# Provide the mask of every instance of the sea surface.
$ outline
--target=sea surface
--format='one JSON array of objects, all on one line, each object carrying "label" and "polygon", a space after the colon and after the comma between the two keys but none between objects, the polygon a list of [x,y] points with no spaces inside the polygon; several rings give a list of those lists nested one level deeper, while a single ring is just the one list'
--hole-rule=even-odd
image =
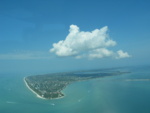
[{"label": "sea surface", "polygon": [[63,92],[67,95],[62,99],[46,100],[38,98],[26,87],[24,83],[23,78],[28,75],[24,73],[0,73],[0,113],[150,113],[150,67],[146,66],[142,66],[140,67],[129,67],[117,69],[112,70],[118,70],[129,71],[132,73],[127,73],[122,75],[106,77],[84,81],[77,82],[70,85],[66,87]]}]

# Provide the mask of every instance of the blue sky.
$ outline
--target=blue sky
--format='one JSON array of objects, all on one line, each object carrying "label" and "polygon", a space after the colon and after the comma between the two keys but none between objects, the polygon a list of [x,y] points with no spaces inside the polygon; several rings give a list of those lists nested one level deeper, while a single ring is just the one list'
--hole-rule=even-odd
[{"label": "blue sky", "polygon": [[[14,0],[1,0],[0,4],[0,66],[1,72],[5,71],[6,72],[41,72],[41,73],[63,71],[75,70],[88,69],[123,66],[138,65],[149,65],[150,61],[150,51],[149,47],[150,37],[150,6],[150,0],[75,0]],[[103,47],[100,43],[97,37],[92,37],[91,35],[92,40],[85,41],[91,32],[96,29],[98,29],[100,34],[109,35],[109,37],[98,36],[104,38],[104,42]],[[74,37],[70,37],[69,33],[69,29],[71,29],[71,25],[75,26],[73,29],[79,28],[80,29]],[[127,53],[126,58],[120,58],[118,51],[122,49],[122,53]],[[83,33],[86,37],[83,43],[78,43],[81,38]],[[108,26],[106,32],[100,31],[104,26]],[[110,41],[114,41],[115,43],[110,43],[109,45],[105,44]],[[66,41],[67,35],[71,41]],[[57,44],[62,40],[64,42],[61,44]],[[59,48],[53,46],[54,42]],[[75,45],[70,45],[72,41]],[[80,38],[75,40],[75,39],[76,36]],[[54,48],[53,51],[50,49]],[[67,45],[67,49],[65,48]]]}]

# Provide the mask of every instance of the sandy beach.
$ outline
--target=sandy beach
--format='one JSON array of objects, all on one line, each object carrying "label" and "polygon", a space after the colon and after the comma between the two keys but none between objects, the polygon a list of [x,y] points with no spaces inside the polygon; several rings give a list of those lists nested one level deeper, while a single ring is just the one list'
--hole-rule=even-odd
[{"label": "sandy beach", "polygon": [[[25,76],[24,79],[23,79],[25,83],[25,84],[29,90],[31,90],[37,97],[43,99],[47,99],[39,95],[34,91],[30,88],[25,80]],[[53,99],[59,99],[64,98],[65,95],[63,91],[64,96],[56,98],[50,98]]]},{"label": "sandy beach", "polygon": [[46,99],[47,98],[43,98],[43,97],[39,95],[34,91],[30,88],[25,80],[25,76],[24,79],[25,84],[29,90],[30,90],[35,94],[36,94],[37,97],[42,99]]}]

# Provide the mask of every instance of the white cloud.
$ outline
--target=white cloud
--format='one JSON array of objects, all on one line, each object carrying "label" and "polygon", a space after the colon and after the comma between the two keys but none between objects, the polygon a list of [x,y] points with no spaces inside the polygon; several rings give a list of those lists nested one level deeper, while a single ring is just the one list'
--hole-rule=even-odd
[{"label": "white cloud", "polygon": [[[57,43],[55,43],[53,44],[53,48],[50,49],[50,52],[52,52],[56,54],[56,55],[61,57],[68,56],[72,56],[76,58],[81,58],[86,57],[92,59],[96,58],[111,57],[112,55],[114,58],[116,53],[108,49],[108,47],[112,47],[116,45],[117,44],[114,40],[110,39],[108,33],[107,35],[108,27],[106,26],[100,29],[96,29],[90,32],[88,32],[80,31],[79,27],[75,25],[71,25],[69,31],[69,33],[65,40],[62,40]],[[125,55],[121,56],[122,53],[118,53],[119,56],[117,57],[124,58],[125,58]]]},{"label": "white cloud", "polygon": [[99,48],[101,49],[96,49],[90,52],[89,54],[89,58],[93,59],[96,58],[100,58],[112,56],[114,53],[111,51],[105,48]]},{"label": "white cloud", "polygon": [[118,50],[120,51],[117,51],[118,56],[115,57],[118,59],[123,58],[127,58],[132,56],[130,55],[126,52],[121,51],[123,50]]}]

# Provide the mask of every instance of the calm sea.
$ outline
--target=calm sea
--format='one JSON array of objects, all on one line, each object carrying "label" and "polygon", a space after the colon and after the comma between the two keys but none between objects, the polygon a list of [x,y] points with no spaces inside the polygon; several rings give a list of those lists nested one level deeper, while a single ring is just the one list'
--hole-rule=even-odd
[{"label": "calm sea", "polygon": [[45,100],[37,98],[30,90],[28,90],[23,81],[23,77],[28,75],[21,73],[22,74],[14,73],[8,73],[0,74],[0,113],[150,113],[150,67],[136,67],[132,68],[123,68],[119,70],[126,70],[132,72],[122,75],[102,78],[79,82],[74,83],[70,85],[63,91],[66,96],[61,99],[49,100]]}]

